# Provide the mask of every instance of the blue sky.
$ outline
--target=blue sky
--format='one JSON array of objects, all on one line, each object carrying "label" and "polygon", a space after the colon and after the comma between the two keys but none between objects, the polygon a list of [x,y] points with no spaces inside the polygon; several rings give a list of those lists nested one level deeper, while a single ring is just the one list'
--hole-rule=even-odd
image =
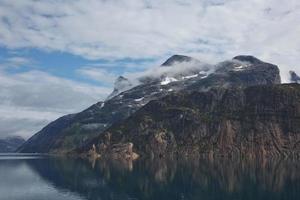
[{"label": "blue sky", "polygon": [[116,77],[125,73],[143,71],[148,67],[157,63],[158,58],[148,58],[136,59],[125,58],[112,60],[108,59],[88,59],[84,57],[66,52],[51,51],[51,52],[33,48],[24,48],[11,50],[4,47],[0,47],[0,65],[14,65],[6,69],[5,71],[12,74],[28,72],[34,70],[42,71],[54,76],[73,80],[83,82],[94,85],[112,87],[114,79],[110,81],[102,81],[101,78],[99,80],[90,77],[86,74],[83,73],[79,70],[89,69],[94,68],[92,69],[104,70],[112,76]]},{"label": "blue sky", "polygon": [[12,135],[21,135],[28,138],[45,125],[56,118],[65,114],[77,112],[105,98],[112,91],[114,80],[120,75],[131,77],[160,64],[173,54],[184,54],[212,64],[242,54],[248,54],[253,55],[265,61],[279,65],[283,81],[288,83],[288,71],[293,70],[300,73],[300,37],[300,2],[296,0],[289,0],[283,4],[281,0],[160,0],[76,0],[72,1],[64,0],[0,0],[0,138]]}]

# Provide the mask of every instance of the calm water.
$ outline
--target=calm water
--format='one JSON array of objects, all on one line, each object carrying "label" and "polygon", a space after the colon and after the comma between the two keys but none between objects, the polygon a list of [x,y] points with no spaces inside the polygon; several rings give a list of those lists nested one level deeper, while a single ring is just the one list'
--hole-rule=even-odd
[{"label": "calm water", "polygon": [[108,199],[115,200],[139,199],[168,200],[201,199],[206,200],[223,199],[227,200],[243,199],[247,200],[262,199],[266,200],[271,199],[300,199],[300,163],[295,161],[245,162],[226,160],[218,160],[210,161],[206,160],[194,161],[168,161],[164,160],[154,161],[120,162],[91,161],[76,159],[61,159],[47,158],[35,155],[0,155],[0,200],[38,200],[43,199],[68,200],[99,199],[104,200]]}]

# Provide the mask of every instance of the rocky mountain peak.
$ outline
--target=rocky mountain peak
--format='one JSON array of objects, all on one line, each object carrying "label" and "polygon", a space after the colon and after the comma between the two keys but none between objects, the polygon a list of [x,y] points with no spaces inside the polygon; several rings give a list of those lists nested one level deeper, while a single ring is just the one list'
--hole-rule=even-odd
[{"label": "rocky mountain peak", "polygon": [[120,91],[128,88],[132,86],[131,82],[126,78],[122,76],[119,76],[116,80],[114,84],[114,88]]},{"label": "rocky mountain peak", "polygon": [[176,63],[189,62],[195,60],[197,60],[193,58],[188,56],[182,55],[174,55],[172,56],[165,61],[161,66],[171,66],[175,64]]},{"label": "rocky mountain peak", "polygon": [[291,71],[290,72],[290,81],[293,83],[300,83],[300,77],[295,73],[297,72]]},{"label": "rocky mountain peak", "polygon": [[238,60],[244,62],[248,62],[252,64],[259,64],[263,63],[262,61],[257,58],[253,56],[247,55],[240,55],[236,56],[232,59],[234,60]]},{"label": "rocky mountain peak", "polygon": [[129,89],[133,86],[131,82],[126,78],[122,76],[120,76],[115,80],[114,84],[114,88],[113,92],[109,95],[107,99],[109,99],[119,94],[120,93]]}]

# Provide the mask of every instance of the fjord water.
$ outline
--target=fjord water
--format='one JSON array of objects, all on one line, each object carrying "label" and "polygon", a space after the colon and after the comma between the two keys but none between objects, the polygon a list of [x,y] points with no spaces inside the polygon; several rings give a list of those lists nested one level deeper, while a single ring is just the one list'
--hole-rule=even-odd
[{"label": "fjord water", "polygon": [[133,163],[128,161],[118,162],[109,162],[102,160],[98,161],[66,158],[52,158],[35,155],[8,155],[0,155],[0,200],[26,200],[49,199],[58,200],[109,199],[131,200],[135,199],[156,200],[160,199],[167,200],[202,199],[206,200],[225,199],[252,199],[284,199],[288,200],[295,199],[300,199],[300,162],[290,160],[262,161],[216,160],[188,160],[184,161],[164,160],[139,160]]}]

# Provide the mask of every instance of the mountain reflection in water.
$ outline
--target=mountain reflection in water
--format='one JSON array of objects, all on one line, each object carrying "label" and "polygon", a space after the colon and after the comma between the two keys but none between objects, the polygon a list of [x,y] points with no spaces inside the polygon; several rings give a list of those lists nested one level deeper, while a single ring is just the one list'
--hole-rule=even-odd
[{"label": "mountain reflection in water", "polygon": [[[0,169],[5,169],[5,165],[13,167],[15,165],[24,165],[31,170],[51,187],[60,193],[69,194],[81,199],[151,199],[155,200],[160,199],[242,199],[300,199],[300,163],[297,161],[239,161],[222,159],[218,160],[177,161],[171,160],[139,160],[135,162],[108,162],[103,160],[89,161],[80,159],[60,158],[43,159],[6,161],[0,161]],[[10,182],[12,188],[13,186],[13,181]],[[33,190],[31,195],[35,195]],[[47,199],[52,199],[49,195]]]}]

